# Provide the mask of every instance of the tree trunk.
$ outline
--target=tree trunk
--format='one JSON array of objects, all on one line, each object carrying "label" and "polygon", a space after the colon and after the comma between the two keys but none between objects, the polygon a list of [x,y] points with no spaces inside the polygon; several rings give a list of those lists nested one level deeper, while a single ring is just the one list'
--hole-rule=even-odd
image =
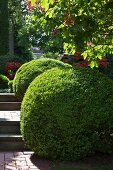
[{"label": "tree trunk", "polygon": [[9,21],[9,53],[10,55],[14,55],[14,32],[13,25],[12,21]]}]

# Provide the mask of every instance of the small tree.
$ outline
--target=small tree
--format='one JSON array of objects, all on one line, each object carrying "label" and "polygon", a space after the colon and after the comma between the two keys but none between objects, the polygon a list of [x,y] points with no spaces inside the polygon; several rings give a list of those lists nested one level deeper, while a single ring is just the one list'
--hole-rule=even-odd
[{"label": "small tree", "polygon": [[69,53],[74,53],[78,51],[82,51],[84,58],[86,58],[89,62],[90,60],[90,65],[91,67],[98,66],[97,61],[103,57],[108,53],[113,54],[113,21],[112,15],[113,11],[113,1],[109,0],[96,0],[90,1],[82,0],[84,1],[78,0],[79,1],[73,0],[42,0],[38,1],[34,0],[31,0],[32,4],[36,3],[38,7],[43,15],[40,19],[42,28],[46,27],[46,28],[49,33],[56,29],[58,30],[64,41],[64,50]]}]

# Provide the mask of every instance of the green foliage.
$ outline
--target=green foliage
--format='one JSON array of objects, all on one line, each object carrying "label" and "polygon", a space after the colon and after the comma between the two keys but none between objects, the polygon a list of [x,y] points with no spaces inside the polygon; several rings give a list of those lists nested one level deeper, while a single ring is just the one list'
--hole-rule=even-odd
[{"label": "green foliage", "polygon": [[113,103],[113,82],[106,76],[105,76],[95,69],[85,68],[68,69],[64,68],[53,68],[35,78],[28,88],[23,100],[21,110],[21,132],[24,140],[29,147],[40,156],[55,159],[70,160],[74,160],[82,158],[96,152],[101,151],[99,152],[113,153]]},{"label": "green foliage", "polygon": [[[49,26],[46,27],[45,25],[46,23],[45,19],[43,18],[44,16],[40,11],[39,7],[34,13],[30,13],[26,18],[26,24],[20,29],[19,33],[20,39],[20,43],[24,44],[23,43],[23,41],[24,39],[26,44],[26,40],[25,37],[27,37],[27,42],[30,42],[33,46],[37,46],[38,47],[45,52],[51,52],[55,53],[60,52],[58,53],[63,53],[63,42],[62,36],[56,28],[54,29],[55,24],[54,22],[50,23],[53,25],[49,28]],[[24,38],[21,38],[22,37]]]},{"label": "green foliage", "polygon": [[[44,30],[47,35],[51,35],[57,28],[57,36],[53,36],[53,41],[56,37],[58,42],[60,39],[63,43],[65,52],[68,53],[73,54],[78,51],[83,53],[84,58],[88,58],[87,59],[91,64],[89,65],[93,68],[94,66],[98,67],[97,63],[99,58],[100,59],[106,55],[106,53],[110,53],[113,54],[113,20],[112,16],[113,10],[112,5],[113,7],[113,2],[110,0],[96,0],[90,1],[82,0],[84,1],[79,0],[75,1],[76,0],[60,0],[56,1],[50,0],[51,1],[45,0],[40,0],[38,5],[37,5],[39,9],[41,14],[35,15],[32,16],[33,21],[30,25],[34,25],[35,30],[38,32],[36,25],[38,23],[43,30]],[[41,8],[43,8],[43,11],[41,11]]]},{"label": "green foliage", "polygon": [[[49,9],[49,5],[54,3],[56,1],[52,0],[40,0],[41,5],[46,9],[44,10],[48,10]],[[34,5],[37,1],[38,0],[31,0],[31,4]]]},{"label": "green foliage", "polygon": [[[16,0],[18,1],[12,0],[8,0],[9,6],[9,20],[10,24],[13,29],[14,39],[14,54],[20,56],[20,57],[25,56],[27,60],[31,60],[32,53],[30,49],[31,48],[31,44],[29,40],[29,37],[27,29],[25,29],[26,27],[25,18],[27,17],[26,2],[21,0]],[[23,31],[23,32],[21,31],[22,29]]]},{"label": "green foliage", "polygon": [[24,64],[20,67],[16,73],[14,80],[13,88],[15,95],[20,99],[18,100],[22,100],[25,93],[27,89],[30,84],[34,79],[36,77],[42,73],[54,67],[72,67],[68,65],[67,65],[60,61],[52,59],[47,58],[43,58],[41,59],[33,60],[29,62]]},{"label": "green foliage", "polygon": [[10,88],[10,93],[13,93],[13,80],[9,80],[8,84],[9,90]]},{"label": "green foliage", "polygon": [[5,89],[8,88],[8,84],[9,80],[5,75],[0,74],[0,87],[1,89]]},{"label": "green foliage", "polygon": [[0,73],[7,75],[5,74],[7,74],[6,67],[7,63],[10,62],[18,62],[22,63],[26,62],[26,58],[22,57],[21,58],[18,56],[8,55],[4,55],[6,56],[0,56]]},{"label": "green foliage", "polygon": [[0,55],[5,55],[8,53],[8,49],[9,43],[8,45],[9,30],[8,15],[8,0],[3,1],[5,0],[0,0]]}]

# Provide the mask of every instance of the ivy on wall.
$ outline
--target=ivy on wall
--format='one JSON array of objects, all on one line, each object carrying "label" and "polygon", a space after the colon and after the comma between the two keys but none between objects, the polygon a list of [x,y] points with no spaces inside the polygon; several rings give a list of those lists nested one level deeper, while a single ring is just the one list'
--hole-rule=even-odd
[{"label": "ivy on wall", "polygon": [[9,49],[9,28],[8,13],[8,0],[0,0],[0,55],[4,55],[8,53]]}]

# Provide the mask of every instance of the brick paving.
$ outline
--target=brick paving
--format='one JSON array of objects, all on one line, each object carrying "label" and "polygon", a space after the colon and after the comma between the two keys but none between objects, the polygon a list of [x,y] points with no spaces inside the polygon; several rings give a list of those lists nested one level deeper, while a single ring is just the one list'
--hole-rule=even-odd
[{"label": "brick paving", "polygon": [[32,152],[0,152],[0,170],[51,170],[50,166],[51,162],[50,161],[39,158]]},{"label": "brick paving", "polygon": [[[11,151],[13,152],[0,152],[0,170],[51,170],[50,166],[51,162],[48,160],[39,158],[39,157],[32,152],[27,151],[17,152]],[[0,121],[20,121],[20,111],[0,111]]]}]

